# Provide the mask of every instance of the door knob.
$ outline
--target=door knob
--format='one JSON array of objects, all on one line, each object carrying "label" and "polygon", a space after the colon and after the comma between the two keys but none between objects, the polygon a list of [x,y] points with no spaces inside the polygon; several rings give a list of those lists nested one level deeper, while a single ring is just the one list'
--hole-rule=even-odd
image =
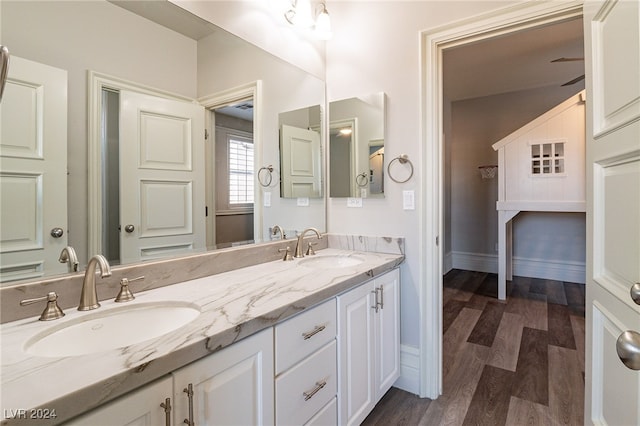
[{"label": "door knob", "polygon": [[134,230],[135,229],[134,225],[130,224],[125,226],[125,231],[128,233],[132,233]]},{"label": "door knob", "polygon": [[62,228],[57,227],[52,229],[51,228],[50,235],[55,238],[59,238],[63,236],[64,232]]},{"label": "door knob", "polygon": [[640,305],[640,283],[636,283],[631,287],[630,292],[630,294],[633,301],[638,305]]},{"label": "door knob", "polygon": [[622,333],[618,338],[616,344],[616,348],[618,355],[621,360],[629,369],[636,370],[640,370],[640,334],[634,331],[629,330]]}]

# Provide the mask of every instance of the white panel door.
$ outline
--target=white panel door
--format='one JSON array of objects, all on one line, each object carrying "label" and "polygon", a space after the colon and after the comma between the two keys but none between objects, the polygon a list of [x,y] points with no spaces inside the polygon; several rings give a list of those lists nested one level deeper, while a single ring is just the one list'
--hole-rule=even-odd
[{"label": "white panel door", "polygon": [[205,247],[205,189],[204,134],[204,108],[198,104],[172,100],[126,91],[120,91],[120,218],[121,262],[126,263],[191,252]]},{"label": "white panel door", "polygon": [[374,380],[375,350],[374,319],[374,291],[373,282],[369,282],[338,297],[339,339],[339,425],[359,425],[373,408],[376,402]]},{"label": "white panel door", "polygon": [[192,391],[193,424],[200,426],[211,425],[274,425],[274,404],[273,329],[269,328],[187,366],[173,373],[174,379],[174,425],[182,425],[189,417],[189,398],[187,392]]},{"label": "white panel door", "polygon": [[287,198],[308,197],[321,197],[321,157],[320,136],[318,132],[286,125],[282,125],[282,136],[281,154],[282,160],[281,168],[282,174],[282,196]]},{"label": "white panel door", "polygon": [[67,71],[13,56],[10,60],[8,78],[0,108],[0,251],[2,259],[0,282],[39,277],[45,274],[66,272],[67,266],[57,261],[60,253],[67,243]]},{"label": "white panel door", "polygon": [[375,374],[376,402],[382,398],[400,376],[400,289],[399,268],[375,279],[375,290],[378,294],[379,309],[375,316],[376,357]]},{"label": "white panel door", "polygon": [[[640,320],[640,288],[636,303],[631,296],[633,286],[640,280],[640,1],[635,0],[585,2],[585,45],[587,80],[587,281],[586,392],[585,416],[586,423],[617,425],[640,425],[640,372],[627,367],[618,356],[624,355],[617,340],[624,332],[630,346],[634,347],[633,336],[640,339]],[[640,370],[640,341],[635,343],[636,368]]]},{"label": "white panel door", "polygon": [[115,400],[97,408],[66,423],[65,426],[97,426],[101,425],[118,426],[156,426],[171,425],[167,420],[167,412],[164,407],[172,408],[172,400],[166,401],[172,397],[173,383],[169,376],[137,389]]}]

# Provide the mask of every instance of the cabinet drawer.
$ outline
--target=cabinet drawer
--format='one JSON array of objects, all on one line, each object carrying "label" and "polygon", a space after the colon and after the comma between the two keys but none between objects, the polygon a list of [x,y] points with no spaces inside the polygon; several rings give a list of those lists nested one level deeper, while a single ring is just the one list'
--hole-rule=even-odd
[{"label": "cabinet drawer", "polygon": [[329,402],[337,393],[336,341],[334,340],[324,347],[276,379],[276,425],[302,425]]},{"label": "cabinet drawer", "polygon": [[305,426],[333,426],[337,425],[337,398],[334,398],[305,424]]},{"label": "cabinet drawer", "polygon": [[336,300],[332,299],[306,312],[300,314],[280,324],[275,327],[276,369],[276,374],[279,374],[303,359],[336,337]]}]

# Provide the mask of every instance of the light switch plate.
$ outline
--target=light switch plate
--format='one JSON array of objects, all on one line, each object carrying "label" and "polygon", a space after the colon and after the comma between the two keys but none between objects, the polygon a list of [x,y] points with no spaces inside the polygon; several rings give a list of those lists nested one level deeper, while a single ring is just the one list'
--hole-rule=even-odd
[{"label": "light switch plate", "polygon": [[269,191],[267,191],[263,193],[263,206],[266,207],[270,207],[271,205],[271,192]]},{"label": "light switch plate", "polygon": [[404,190],[403,193],[403,209],[406,210],[415,210],[415,192],[412,190]]},{"label": "light switch plate", "polygon": [[301,197],[297,198],[297,206],[301,206],[305,207],[309,206],[309,198],[307,197]]},{"label": "light switch plate", "polygon": [[361,208],[362,206],[362,198],[357,198],[349,197],[351,198],[347,198],[347,207],[356,208]]}]

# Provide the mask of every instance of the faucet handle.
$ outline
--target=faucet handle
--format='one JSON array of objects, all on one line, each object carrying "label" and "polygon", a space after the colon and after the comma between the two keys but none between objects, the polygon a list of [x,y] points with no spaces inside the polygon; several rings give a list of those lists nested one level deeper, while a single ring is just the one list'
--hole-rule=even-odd
[{"label": "faucet handle", "polygon": [[126,278],[122,278],[120,281],[121,288],[114,302],[125,302],[130,301],[135,299],[135,297],[132,293],[129,288],[129,283],[135,281],[142,280],[146,277],[141,276],[139,277],[130,279]]},{"label": "faucet handle", "polygon": [[38,298],[27,299],[20,301],[20,305],[24,306],[39,302],[47,299],[47,304],[39,319],[40,321],[44,321],[53,320],[61,318],[65,315],[61,308],[58,306],[57,301],[58,297],[56,292],[49,292],[46,296],[36,297]]},{"label": "faucet handle", "polygon": [[289,246],[285,247],[287,248],[282,249],[278,249],[278,252],[283,252],[285,253],[282,260],[285,261],[289,261],[293,260],[293,258],[291,254],[291,250]]},{"label": "faucet handle", "polygon": [[308,247],[305,255],[309,256],[310,255],[314,255],[316,254],[315,251],[312,246],[318,245],[316,244],[318,243],[309,242],[308,245]]}]

